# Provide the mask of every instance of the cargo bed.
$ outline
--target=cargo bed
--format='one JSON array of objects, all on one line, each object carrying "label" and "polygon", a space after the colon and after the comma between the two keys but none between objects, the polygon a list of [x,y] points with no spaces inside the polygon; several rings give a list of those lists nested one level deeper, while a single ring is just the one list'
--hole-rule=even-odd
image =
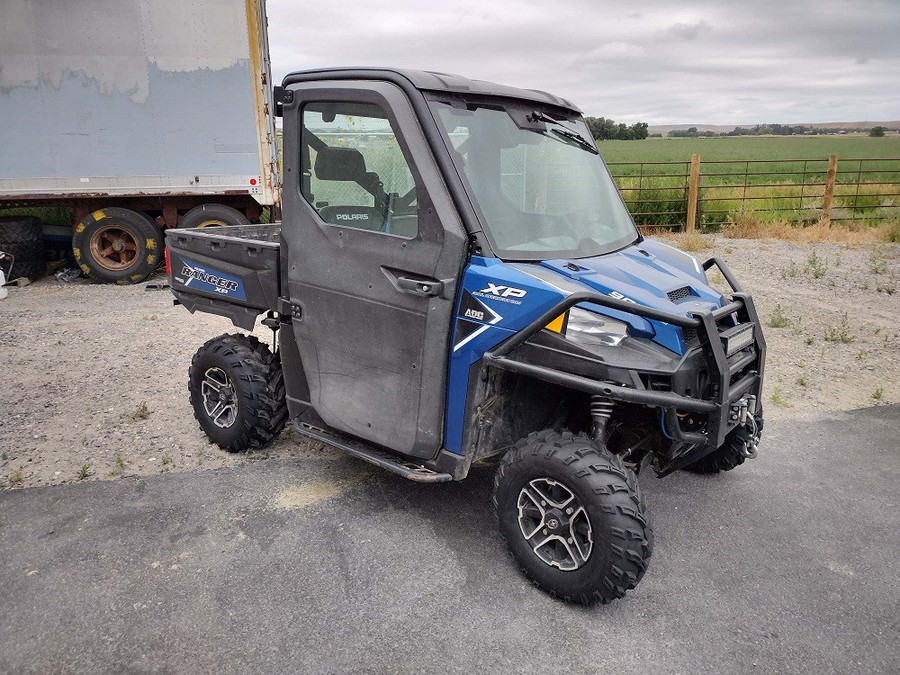
[{"label": "cargo bed", "polygon": [[260,313],[277,309],[280,287],[280,223],[199,229],[171,229],[166,232],[167,259],[171,272],[172,289],[177,301],[192,313],[199,310],[228,317],[239,327],[252,330]]}]

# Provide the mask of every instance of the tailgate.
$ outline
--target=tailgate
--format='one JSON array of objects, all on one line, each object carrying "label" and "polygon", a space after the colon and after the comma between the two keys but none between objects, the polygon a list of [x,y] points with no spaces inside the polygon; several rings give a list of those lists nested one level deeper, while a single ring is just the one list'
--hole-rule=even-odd
[{"label": "tailgate", "polygon": [[200,296],[263,311],[276,308],[279,294],[279,254],[280,225],[252,225],[197,229],[170,229],[166,231],[166,243],[170,267],[170,285],[177,299],[184,301],[186,296]]}]

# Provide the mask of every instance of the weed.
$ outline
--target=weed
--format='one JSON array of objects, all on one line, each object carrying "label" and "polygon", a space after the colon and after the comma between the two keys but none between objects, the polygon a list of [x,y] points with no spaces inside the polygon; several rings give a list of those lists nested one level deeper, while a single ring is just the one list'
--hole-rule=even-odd
[{"label": "weed", "polygon": [[135,409],[124,414],[124,418],[132,422],[149,419],[151,412],[145,401],[142,401]]},{"label": "weed", "polygon": [[805,338],[805,345],[810,346],[814,344],[814,339],[811,335],[807,335]]},{"label": "weed", "polygon": [[172,465],[173,461],[171,457],[167,452],[163,452],[161,458],[161,462],[163,466]]},{"label": "weed", "polygon": [[883,396],[883,388],[881,387],[877,387],[872,394],[872,398],[877,401],[878,401],[882,400]]},{"label": "weed", "polygon": [[81,480],[85,479],[91,475],[91,468],[92,466],[90,462],[84,462],[80,468],[77,474],[77,479]]},{"label": "weed", "polygon": [[887,268],[887,262],[883,254],[879,251],[873,251],[870,255],[868,261],[869,268],[872,273],[878,275],[884,273]]},{"label": "weed", "polygon": [[713,287],[720,288],[724,287],[727,283],[724,277],[718,269],[716,269],[709,273],[708,274],[708,281]]},{"label": "weed", "polygon": [[784,397],[781,391],[780,386],[776,386],[773,390],[770,399],[773,405],[780,407],[790,407],[789,403]]},{"label": "weed", "polygon": [[792,261],[789,267],[780,269],[781,279],[785,280],[788,278],[792,278],[796,277],[799,273],[799,269],[796,264],[796,263]]},{"label": "weed", "polygon": [[876,288],[877,292],[882,293],[889,295],[893,295],[896,291],[896,280],[892,274],[888,282],[879,284]]},{"label": "weed", "polygon": [[804,272],[816,279],[822,278],[825,274],[827,269],[827,265],[823,259],[819,257],[814,250],[808,257],[804,268]]},{"label": "weed", "polygon": [[900,242],[900,222],[878,227],[873,227],[865,222],[817,223],[808,226],[788,220],[762,220],[747,214],[741,214],[732,225],[725,225],[722,229],[724,236],[733,239],[776,239],[801,243],[831,242],[850,247],[856,247],[866,243],[883,241]]},{"label": "weed", "polygon": [[114,468],[110,472],[110,476],[116,476],[120,475],[123,471],[125,467],[125,463],[124,458],[121,452],[116,452],[115,459],[115,464]]},{"label": "weed", "polygon": [[807,387],[808,383],[808,382],[807,378],[805,374],[801,374],[797,377],[796,382],[797,384],[803,387]]},{"label": "weed", "polygon": [[840,323],[836,326],[826,326],[824,336],[825,342],[838,342],[844,344],[851,344],[855,339],[850,330],[849,322],[847,312],[843,312]]},{"label": "weed", "polygon": [[798,317],[796,321],[791,324],[791,329],[793,334],[798,336],[803,333],[802,324],[802,317]]},{"label": "weed", "polygon": [[709,249],[710,245],[707,239],[701,233],[695,232],[686,232],[673,235],[673,238],[677,247],[686,252],[696,252]]},{"label": "weed", "polygon": [[8,478],[11,485],[16,485],[21,483],[24,477],[23,473],[21,469],[17,468],[10,473]]},{"label": "weed", "polygon": [[885,226],[885,240],[889,242],[896,243],[900,243],[900,221],[896,221]]},{"label": "weed", "polygon": [[779,303],[776,306],[768,322],[768,325],[773,328],[782,328],[787,326],[791,323],[787,316],[783,311]]},{"label": "weed", "polygon": [[724,247],[724,252],[725,254],[729,254],[733,253],[734,249],[731,247],[728,246]]}]

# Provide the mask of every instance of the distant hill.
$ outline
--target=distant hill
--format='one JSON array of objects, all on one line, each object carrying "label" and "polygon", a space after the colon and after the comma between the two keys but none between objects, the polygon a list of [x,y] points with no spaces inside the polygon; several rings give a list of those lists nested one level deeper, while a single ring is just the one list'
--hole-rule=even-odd
[{"label": "distant hill", "polygon": [[[790,123],[789,126],[803,126],[824,129],[863,128],[867,129],[876,126],[883,126],[889,129],[900,130],[900,120],[896,121],[858,121],[854,122],[798,123]],[[675,124],[673,125],[651,125],[648,130],[650,134],[659,133],[665,136],[672,130],[686,130],[692,127],[696,127],[698,131],[711,131],[717,133],[726,133],[734,130],[736,126],[751,128],[756,124],[726,125],[698,124]]]}]

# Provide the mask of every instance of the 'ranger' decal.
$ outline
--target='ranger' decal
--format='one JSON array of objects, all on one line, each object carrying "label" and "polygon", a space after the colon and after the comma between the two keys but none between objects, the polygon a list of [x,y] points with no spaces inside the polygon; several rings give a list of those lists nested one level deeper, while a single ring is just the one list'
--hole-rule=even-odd
[{"label": "'ranger' decal", "polygon": [[223,272],[208,269],[195,262],[182,259],[181,264],[180,277],[175,275],[175,281],[199,290],[225,296],[234,299],[245,300],[246,296],[242,282],[239,278]]}]

